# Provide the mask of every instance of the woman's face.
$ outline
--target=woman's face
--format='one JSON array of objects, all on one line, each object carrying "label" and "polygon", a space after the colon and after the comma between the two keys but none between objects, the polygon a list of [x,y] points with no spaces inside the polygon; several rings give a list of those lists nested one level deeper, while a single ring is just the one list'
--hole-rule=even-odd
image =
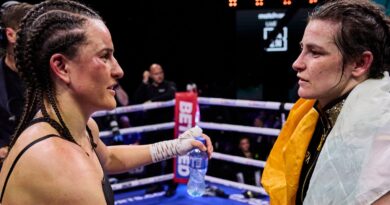
[{"label": "woman's face", "polygon": [[242,151],[249,151],[250,147],[250,144],[249,139],[245,138],[244,138],[240,140],[239,147],[241,150]]},{"label": "woman's face", "polygon": [[71,75],[70,74],[72,91],[78,104],[87,112],[93,112],[104,109],[112,109],[116,107],[115,94],[115,87],[119,78],[123,77],[123,71],[113,55],[114,49],[110,33],[108,29],[102,21],[98,20],[88,20],[85,26],[86,32],[87,42],[79,48],[77,56],[69,63]]},{"label": "woman's face", "polygon": [[343,69],[343,58],[340,51],[335,43],[335,36],[340,28],[340,24],[329,21],[317,20],[310,21],[305,30],[301,43],[301,52],[300,54],[293,64],[293,68],[297,73],[299,87],[298,91],[298,95],[303,98],[310,99],[315,99],[319,100],[320,105],[324,106],[331,101],[341,96],[353,88],[354,84],[351,73],[353,67],[352,64],[345,64]]}]

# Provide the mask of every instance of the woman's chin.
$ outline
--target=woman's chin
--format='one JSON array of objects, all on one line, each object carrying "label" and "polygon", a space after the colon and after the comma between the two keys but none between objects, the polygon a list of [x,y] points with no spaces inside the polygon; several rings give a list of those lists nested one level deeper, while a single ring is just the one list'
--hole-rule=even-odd
[{"label": "woman's chin", "polygon": [[305,91],[306,90],[299,89],[298,91],[298,95],[300,98],[309,99],[313,99],[314,96],[311,94]]},{"label": "woman's chin", "polygon": [[101,110],[112,110],[116,108],[117,104],[115,100],[114,101],[110,101],[110,102],[103,104],[105,105],[101,107]]}]

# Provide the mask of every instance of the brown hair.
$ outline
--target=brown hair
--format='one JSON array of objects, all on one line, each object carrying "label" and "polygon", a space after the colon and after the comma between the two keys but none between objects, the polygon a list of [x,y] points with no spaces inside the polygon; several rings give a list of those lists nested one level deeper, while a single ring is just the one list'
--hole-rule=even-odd
[{"label": "brown hair", "polygon": [[313,11],[313,13],[309,16],[309,20],[328,20],[336,23],[340,23],[340,29],[335,38],[335,42],[343,56],[343,63],[345,64],[357,59],[364,51],[371,51],[374,57],[372,65],[369,74],[368,78],[379,78],[383,77],[383,72],[388,69],[390,57],[389,42],[389,27],[390,23],[389,19],[385,14],[383,8],[369,0],[330,0],[321,5]]}]

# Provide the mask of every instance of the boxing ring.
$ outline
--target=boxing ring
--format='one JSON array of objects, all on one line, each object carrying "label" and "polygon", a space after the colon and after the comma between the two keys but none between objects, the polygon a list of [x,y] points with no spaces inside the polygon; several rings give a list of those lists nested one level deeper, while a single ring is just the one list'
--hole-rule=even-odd
[{"label": "boxing ring", "polygon": [[[145,194],[144,186],[148,185],[171,180],[175,177],[175,173],[163,174],[165,175],[146,177],[146,178],[117,182],[111,184],[115,194],[115,204],[167,204],[202,204],[206,205],[220,203],[224,203],[224,205],[247,204],[253,204],[266,205],[270,203],[267,194],[261,186],[255,186],[228,180],[211,176],[206,176],[206,182],[209,186],[205,196],[194,198],[190,197],[186,192],[186,185],[182,183],[177,187],[176,194],[171,197],[165,197],[165,191]],[[286,103],[262,101],[240,100],[213,98],[197,97],[197,103],[201,105],[231,107],[248,108],[281,111],[281,119],[283,124],[286,112],[290,110],[293,105],[292,103]],[[197,121],[196,124],[202,128],[206,134],[212,130],[265,135],[273,137],[279,136],[280,129],[221,123]],[[103,117],[109,115],[116,115],[134,112],[145,111],[155,109],[174,107],[177,99],[163,102],[155,102],[129,106],[119,107],[110,111],[101,111],[94,113],[93,118]],[[258,160],[221,153],[214,152],[209,164],[213,163],[213,160],[220,160],[241,165],[251,166],[263,169],[265,165],[265,161]],[[175,129],[175,122],[165,122],[163,123],[153,124],[119,129],[120,134],[133,134]],[[101,139],[113,137],[113,130],[100,131],[100,135]],[[213,136],[209,135],[212,140],[213,142]]]}]

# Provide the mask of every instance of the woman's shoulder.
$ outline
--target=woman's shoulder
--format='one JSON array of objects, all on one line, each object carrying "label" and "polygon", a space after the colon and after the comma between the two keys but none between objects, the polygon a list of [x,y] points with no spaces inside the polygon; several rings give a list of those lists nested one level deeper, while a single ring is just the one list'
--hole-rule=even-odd
[{"label": "woman's shoulder", "polygon": [[[101,182],[101,173],[78,145],[62,138],[58,134],[53,136],[39,142],[27,149],[16,164],[7,186],[8,191],[6,193],[11,201],[19,199],[14,193],[23,191],[27,200],[45,202],[54,200],[81,200],[77,193],[81,192],[86,193],[90,191],[97,192]],[[12,152],[10,156],[10,160],[4,168],[9,171],[10,164],[14,162],[16,156],[25,148],[21,146],[12,148]],[[37,140],[47,135],[43,132],[38,136],[34,134]],[[77,199],[68,196],[73,196],[78,197]],[[72,203],[75,204],[83,204],[81,203]]]},{"label": "woman's shoulder", "polygon": [[50,127],[45,127],[45,125],[36,125],[26,130],[22,133],[12,149],[9,157],[15,159],[17,155],[21,155],[18,163],[22,164],[26,163],[26,166],[31,166],[31,164],[41,164],[36,168],[50,166],[48,167],[54,168],[57,166],[67,166],[69,161],[71,166],[79,161],[83,161],[81,157],[84,154],[80,149],[78,145],[63,138],[54,129],[50,129]]},{"label": "woman's shoulder", "polygon": [[88,163],[84,163],[89,159],[84,156],[85,154],[78,145],[63,138],[60,135],[56,130],[46,123],[39,123],[29,127],[21,134],[10,152],[5,164],[7,167],[16,160],[18,159],[16,167],[20,167],[22,169],[28,169],[33,170],[50,175],[53,172],[59,171],[65,168],[70,172],[82,169],[88,165]]}]

